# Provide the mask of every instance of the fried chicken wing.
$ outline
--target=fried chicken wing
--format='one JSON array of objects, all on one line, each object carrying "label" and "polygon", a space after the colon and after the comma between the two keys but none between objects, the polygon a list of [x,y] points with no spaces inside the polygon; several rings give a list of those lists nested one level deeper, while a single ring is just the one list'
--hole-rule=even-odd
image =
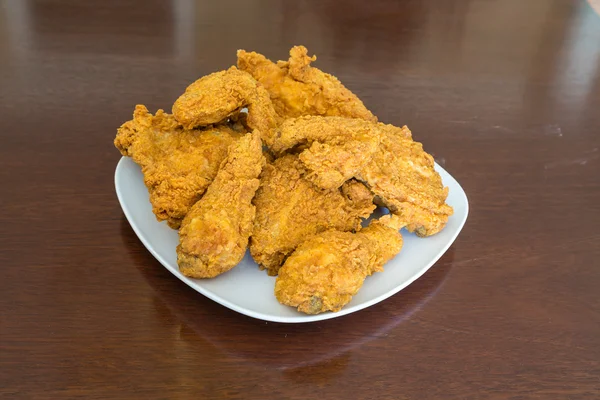
[{"label": "fried chicken wing", "polygon": [[159,221],[166,220],[172,228],[177,229],[192,205],[199,200],[216,175],[220,164],[227,154],[227,149],[240,135],[227,125],[220,125],[200,130],[193,130],[182,128],[172,115],[159,109],[154,117],[144,105],[137,105],[133,115],[133,119],[125,123],[118,129],[114,144],[124,156],[131,157],[142,169],[145,184],[148,188],[153,211]]},{"label": "fried chicken wing", "polygon": [[261,176],[261,184],[253,201],[256,206],[256,216],[250,244],[251,254],[256,262],[271,275],[276,275],[281,265],[289,254],[301,243],[314,234],[330,229],[348,231],[360,229],[361,218],[367,218],[374,209],[373,196],[363,184],[356,181],[350,181],[343,185],[341,189],[327,190],[319,189],[306,179],[306,170],[296,155],[286,155],[266,165]]},{"label": "fried chicken wing", "polygon": [[[443,186],[440,175],[435,171],[433,158],[423,150],[421,143],[413,142],[411,132],[407,127],[399,128],[392,125],[339,117],[329,117],[309,116],[285,121],[277,130],[271,148],[277,153],[298,146],[304,146],[298,157],[309,172],[305,177],[318,186],[329,189],[340,186],[342,182],[353,177],[364,182],[390,211],[399,216],[410,232],[414,231],[420,236],[430,236],[442,230],[453,211],[445,202],[449,190]],[[371,140],[377,136],[377,141]]]},{"label": "fried chicken wing", "polygon": [[227,70],[213,73],[199,79],[187,87],[185,91],[176,101],[173,106],[173,115],[183,126],[190,129],[195,127],[218,123],[245,107],[248,108],[247,124],[252,129],[257,129],[264,135],[269,135],[279,122],[268,93],[251,75],[233,66]]},{"label": "fried chicken wing", "polygon": [[305,115],[317,115],[340,116],[376,121],[377,119],[364,105],[360,99],[349,90],[335,77],[311,66],[311,62],[316,60],[316,56],[309,57],[307,49],[303,46],[295,46],[290,51],[290,57],[287,62],[281,61],[274,63],[259,53],[238,50],[238,68],[248,72],[266,88],[269,93],[275,107],[275,111],[283,118],[299,117]]},{"label": "fried chicken wing", "polygon": [[339,188],[346,181],[354,176],[370,161],[374,154],[378,150],[381,139],[380,125],[365,120],[335,117],[306,116],[285,120],[277,130],[274,140],[270,147],[275,154],[280,154],[297,146],[305,148],[299,155],[301,161],[311,173],[309,178],[319,187],[327,189]]},{"label": "fried chicken wing", "polygon": [[262,152],[262,146],[258,130],[251,134],[247,134],[229,148],[226,160],[222,164],[216,177],[202,198],[191,209],[182,222],[180,232],[180,242],[177,248],[177,259],[180,270],[184,275],[194,278],[212,278],[231,269],[240,262],[246,251],[253,224],[256,208],[250,203],[259,185],[258,177],[265,162]]},{"label": "fried chicken wing", "polygon": [[349,302],[362,286],[365,278],[375,272],[383,271],[383,265],[401,251],[403,242],[402,237],[398,230],[401,224],[396,216],[387,215],[377,220],[373,220],[370,225],[359,232],[354,233],[331,230],[313,236],[300,245],[289,257],[279,271],[275,287],[275,295],[280,303],[294,307],[305,314],[316,314],[327,311],[338,311]]}]

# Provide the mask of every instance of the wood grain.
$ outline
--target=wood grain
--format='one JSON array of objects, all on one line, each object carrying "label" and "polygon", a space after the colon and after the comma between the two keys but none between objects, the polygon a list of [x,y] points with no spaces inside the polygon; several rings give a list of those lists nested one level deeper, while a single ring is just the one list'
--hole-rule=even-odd
[{"label": "wood grain", "polygon": [[[7,398],[192,398],[525,399],[588,399],[600,397],[600,138],[600,18],[586,0],[313,1],[129,1],[5,0],[0,2],[0,304],[0,394]],[[285,325],[252,320],[211,302],[175,279],[146,251],[124,219],[113,190],[113,172],[120,155],[111,144],[117,127],[130,117],[135,103],[167,109],[191,80],[234,63],[237,48],[255,50],[279,60],[293,44],[303,44],[318,55],[317,66],[339,77],[384,122],[409,125],[414,135],[463,186],[471,203],[471,214],[462,234],[438,264],[410,287],[382,303],[347,317],[309,324]]]}]

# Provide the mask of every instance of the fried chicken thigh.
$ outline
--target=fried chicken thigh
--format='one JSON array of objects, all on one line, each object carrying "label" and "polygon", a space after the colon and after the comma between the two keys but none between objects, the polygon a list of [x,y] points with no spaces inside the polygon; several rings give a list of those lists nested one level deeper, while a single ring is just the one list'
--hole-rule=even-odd
[{"label": "fried chicken thigh", "polygon": [[261,184],[253,201],[256,206],[256,216],[250,244],[251,254],[256,262],[271,275],[276,275],[281,265],[289,254],[300,244],[312,235],[330,229],[348,231],[360,229],[361,218],[367,218],[374,209],[373,196],[364,185],[356,181],[350,181],[344,184],[341,189],[326,190],[320,189],[306,179],[306,169],[296,155],[286,155],[266,165],[261,176]]},{"label": "fried chicken thigh", "polygon": [[236,113],[242,108],[248,107],[247,125],[252,129],[257,129],[264,135],[269,135],[278,122],[277,117],[268,93],[251,75],[233,66],[227,70],[213,73],[199,79],[187,87],[185,91],[176,101],[173,106],[173,113],[176,119],[186,128],[192,128],[217,123]]},{"label": "fried chicken thigh", "polygon": [[153,211],[159,221],[166,220],[172,228],[177,229],[192,205],[199,200],[216,175],[220,164],[227,154],[227,149],[240,135],[227,125],[220,125],[200,130],[192,130],[181,127],[174,117],[159,109],[154,117],[144,105],[137,105],[133,115],[133,119],[123,124],[118,130],[114,143],[122,155],[130,157],[142,168],[145,184],[148,188]]},{"label": "fried chicken thigh", "polygon": [[360,99],[349,90],[335,77],[311,66],[311,62],[316,60],[315,56],[309,57],[305,46],[295,46],[290,51],[290,57],[288,61],[280,61],[274,63],[259,53],[239,50],[237,64],[239,69],[248,72],[266,88],[270,95],[277,113],[284,118],[298,117],[305,115],[316,115],[341,116],[376,121],[377,119],[364,105]]},{"label": "fried chicken thigh", "polygon": [[229,148],[226,160],[222,164],[216,177],[202,198],[192,208],[183,220],[180,231],[180,242],[177,248],[177,259],[180,270],[184,275],[194,278],[212,278],[231,269],[239,263],[245,254],[252,229],[255,212],[255,206],[250,203],[259,185],[258,177],[265,162],[262,152],[262,146],[258,130],[251,134],[247,134]]},{"label": "fried chicken thigh", "polygon": [[377,220],[373,220],[368,227],[356,233],[345,232],[330,230],[311,237],[299,246],[289,257],[279,271],[275,287],[275,294],[280,303],[294,307],[305,314],[316,314],[327,311],[338,311],[349,302],[362,286],[365,278],[375,272],[383,271],[383,265],[401,251],[403,242],[402,237],[398,230],[401,224],[396,216],[387,215]]}]

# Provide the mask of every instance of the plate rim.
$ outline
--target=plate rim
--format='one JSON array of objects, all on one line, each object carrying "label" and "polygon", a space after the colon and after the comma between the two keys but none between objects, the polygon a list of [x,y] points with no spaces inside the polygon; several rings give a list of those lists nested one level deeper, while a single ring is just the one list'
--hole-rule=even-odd
[{"label": "plate rim", "polygon": [[168,262],[156,251],[135,223],[132,223],[132,215],[120,189],[121,173],[128,157],[122,156],[115,169],[114,181],[116,194],[122,210],[130,226],[144,246],[162,266],[193,290],[200,293],[213,301],[241,314],[264,321],[283,323],[308,323],[336,318],[363,310],[382,301],[396,294],[414,282],[427,272],[447,251],[454,242],[464,227],[469,214],[469,203],[468,198],[463,188],[455,178],[435,161],[436,170],[441,170],[449,176],[460,190],[460,194],[464,198],[465,210],[464,216],[459,223],[458,228],[440,252],[426,265],[409,279],[390,290],[372,299],[359,304],[351,308],[344,308],[336,312],[327,312],[314,315],[306,315],[302,314],[292,317],[284,317],[258,312],[239,306],[199,285],[194,285],[196,279],[186,277],[177,269],[172,268]]}]

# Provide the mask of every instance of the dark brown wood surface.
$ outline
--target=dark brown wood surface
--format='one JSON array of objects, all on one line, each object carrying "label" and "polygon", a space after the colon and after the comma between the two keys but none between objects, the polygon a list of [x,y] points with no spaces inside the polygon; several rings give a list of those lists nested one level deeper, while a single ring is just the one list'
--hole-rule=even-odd
[{"label": "dark brown wood surface", "polygon": [[[600,399],[600,15],[584,0],[244,1],[0,0],[0,398],[49,398],[406,399]],[[218,305],[179,282],[146,251],[123,216],[114,192],[113,173],[120,156],[112,143],[117,127],[130,117],[136,102],[167,110],[186,85],[200,76],[233,65],[237,48],[259,51],[274,59],[284,58],[293,44],[303,44],[319,56],[316,66],[339,77],[384,122],[409,125],[415,136],[463,186],[470,200],[471,214],[461,235],[437,265],[404,291],[373,307],[338,319],[300,325],[277,324],[251,319]]]}]

